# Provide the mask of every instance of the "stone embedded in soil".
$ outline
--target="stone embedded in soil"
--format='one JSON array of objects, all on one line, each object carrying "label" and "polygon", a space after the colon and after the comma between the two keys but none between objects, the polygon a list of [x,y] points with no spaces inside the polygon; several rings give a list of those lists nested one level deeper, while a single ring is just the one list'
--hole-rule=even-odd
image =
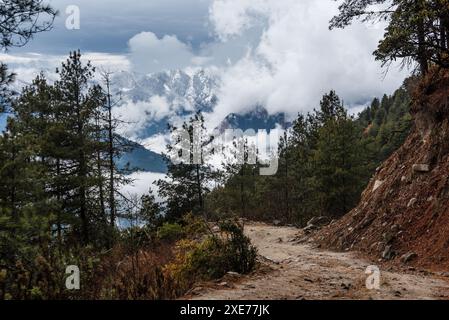
[{"label": "stone embedded in soil", "polygon": [[405,254],[401,257],[401,261],[406,264],[407,263],[412,261],[413,260],[419,256],[414,252],[409,252]]},{"label": "stone embedded in soil", "polygon": [[417,198],[414,198],[410,199],[410,200],[407,206],[409,208],[413,206],[417,203],[418,199]]},{"label": "stone embedded in soil", "polygon": [[400,228],[400,226],[396,224],[395,224],[391,226],[391,231],[395,233],[399,232]]},{"label": "stone embedded in soil", "polygon": [[307,223],[308,227],[310,225],[317,226],[321,226],[325,225],[329,223],[329,219],[328,217],[320,216],[319,217],[315,217],[308,221]]},{"label": "stone embedded in soil", "polygon": [[392,251],[392,247],[391,245],[387,245],[384,250],[382,254],[382,258],[386,260],[391,260],[393,258],[394,254],[393,249]]},{"label": "stone embedded in soil", "polygon": [[427,164],[414,164],[412,168],[414,172],[425,173],[430,171],[430,166]]},{"label": "stone embedded in soil", "polygon": [[394,240],[395,236],[394,232],[390,231],[383,233],[383,235],[382,236],[385,243],[388,244],[392,242]]},{"label": "stone embedded in soil", "polygon": [[352,286],[352,284],[350,283],[342,283],[341,285],[342,289],[346,290],[350,290]]},{"label": "stone embedded in soil", "polygon": [[374,185],[373,188],[373,192],[377,190],[384,182],[380,180],[376,180]]},{"label": "stone embedded in soil", "polygon": [[303,230],[306,234],[310,233],[315,230],[319,229],[320,228],[314,225],[310,225],[306,226]]},{"label": "stone embedded in soil", "polygon": [[188,294],[194,295],[194,296],[196,295],[200,295],[204,290],[204,288],[202,287],[197,287],[193,288],[192,290],[190,290]]}]

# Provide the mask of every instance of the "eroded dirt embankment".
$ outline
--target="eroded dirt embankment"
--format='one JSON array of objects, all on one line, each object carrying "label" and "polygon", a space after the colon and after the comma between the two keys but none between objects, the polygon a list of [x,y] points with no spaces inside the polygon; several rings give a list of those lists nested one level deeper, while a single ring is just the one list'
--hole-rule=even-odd
[{"label": "eroded dirt embankment", "polygon": [[304,236],[297,228],[277,227],[256,223],[251,223],[245,227],[247,234],[259,250],[261,265],[260,269],[252,275],[246,276],[229,275],[215,284],[205,284],[194,289],[187,298],[196,299],[250,300],[259,299],[277,300],[282,299],[418,299],[444,299],[449,298],[449,278],[424,272],[381,270],[381,285],[380,290],[367,290],[366,285],[366,268],[375,263],[356,257],[354,253],[338,253],[316,249],[309,244],[300,243],[296,241]]},{"label": "eroded dirt embankment", "polygon": [[414,120],[414,125],[411,133],[401,148],[380,166],[362,195],[360,204],[341,219],[326,227],[315,236],[314,240],[328,248],[339,250],[354,250],[364,252],[373,259],[381,259],[388,264],[397,266],[406,265],[438,271],[449,271],[449,71],[434,71],[415,85],[413,102],[411,110]]}]

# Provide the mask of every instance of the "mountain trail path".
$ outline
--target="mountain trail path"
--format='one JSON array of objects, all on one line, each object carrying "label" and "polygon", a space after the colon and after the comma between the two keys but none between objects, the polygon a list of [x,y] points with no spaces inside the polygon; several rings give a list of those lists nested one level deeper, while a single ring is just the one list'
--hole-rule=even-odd
[{"label": "mountain trail path", "polygon": [[253,274],[244,276],[230,273],[218,282],[207,284],[201,284],[192,290],[185,299],[200,300],[306,300],[379,299],[449,299],[449,279],[447,275],[419,271],[383,270],[380,266],[380,289],[367,290],[366,281],[369,275],[365,273],[368,266],[376,265],[376,262],[368,261],[351,252],[343,253],[327,251],[315,248],[311,244],[301,243],[297,240],[303,237],[302,230],[291,227],[279,227],[258,223],[250,223],[245,226],[245,231],[258,250],[260,266]]}]

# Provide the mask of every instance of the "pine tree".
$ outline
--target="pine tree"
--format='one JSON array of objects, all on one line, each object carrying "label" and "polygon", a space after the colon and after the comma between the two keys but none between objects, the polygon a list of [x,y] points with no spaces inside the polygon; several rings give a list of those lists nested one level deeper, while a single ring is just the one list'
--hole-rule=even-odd
[{"label": "pine tree", "polygon": [[255,194],[256,172],[258,167],[257,162],[257,151],[255,146],[250,142],[248,138],[238,137],[233,142],[232,158],[223,163],[223,171],[226,178],[225,185],[227,190],[226,209],[228,213],[237,213],[244,218],[250,218],[249,213],[254,208]]},{"label": "pine tree", "polygon": [[[24,46],[32,39],[35,34],[50,30],[57,13],[51,6],[42,3],[42,0],[3,0],[0,6],[0,49],[7,50],[11,47],[20,47]],[[9,73],[6,65],[0,62],[0,113],[4,111],[8,104],[12,93],[9,86],[14,79],[15,73]]]},{"label": "pine tree", "polygon": [[449,29],[449,4],[447,0],[396,0],[392,1],[380,0],[344,0],[340,7],[340,13],[331,20],[330,28],[343,28],[349,25],[353,20],[358,19],[363,21],[374,20],[383,20],[388,22],[385,34],[374,54],[377,60],[381,61],[384,65],[400,59],[406,66],[416,62],[419,66],[421,74],[427,74],[431,65],[436,65],[442,68],[449,68],[449,43],[448,39]]},{"label": "pine tree", "polygon": [[[310,114],[298,116],[291,129],[281,140],[279,150],[279,169],[276,175],[266,177],[254,176],[254,186],[241,188],[241,181],[251,181],[248,177],[242,180],[241,165],[226,169],[229,173],[223,187],[213,191],[213,199],[221,211],[229,210],[243,215],[250,211],[250,218],[272,221],[277,220],[287,223],[293,223],[303,226],[313,217],[319,215],[327,215],[331,217],[337,217],[349,211],[356,203],[364,186],[373,170],[365,141],[361,138],[365,128],[349,116],[337,94],[333,91],[323,96],[319,109]],[[251,209],[243,211],[240,202],[242,194],[245,194],[245,206],[252,205]],[[371,109],[378,109],[375,101]]]},{"label": "pine tree", "polygon": [[61,112],[60,120],[65,129],[65,140],[63,145],[59,147],[64,151],[62,156],[63,186],[65,191],[64,206],[80,222],[75,225],[75,231],[79,233],[83,242],[88,244],[90,236],[93,232],[89,224],[99,221],[105,221],[105,217],[100,214],[100,218],[95,219],[99,212],[95,207],[98,197],[98,181],[98,177],[95,173],[95,169],[98,159],[98,153],[105,149],[105,141],[98,141],[98,128],[95,122],[98,110],[105,104],[105,98],[101,88],[97,85],[90,85],[89,82],[94,75],[95,70],[89,62],[83,66],[80,52],[73,52],[58,72],[61,78],[55,82],[56,99]]},{"label": "pine tree", "polygon": [[14,81],[15,77],[15,73],[9,73],[6,65],[2,63],[0,63],[0,114],[6,111],[8,105],[9,105],[11,98],[13,94],[9,88],[10,84]]},{"label": "pine tree", "polygon": [[161,208],[160,204],[156,201],[155,196],[151,190],[146,194],[141,197],[141,207],[138,214],[140,222],[145,223],[145,225],[154,230],[159,226],[162,219],[161,212]]},{"label": "pine tree", "polygon": [[329,94],[324,96],[321,105],[321,109],[317,114],[322,124],[318,132],[318,138],[316,148],[314,151],[313,160],[315,171],[315,175],[318,186],[318,190],[321,196],[321,202],[323,213],[333,216],[339,216],[348,212],[357,201],[363,186],[362,172],[363,161],[361,158],[363,151],[360,143],[361,133],[351,117],[348,116],[346,111],[338,96],[332,90]]},{"label": "pine tree", "polygon": [[115,195],[117,183],[116,182],[116,176],[117,169],[115,165],[114,157],[119,156],[123,149],[116,148],[117,144],[114,141],[115,131],[118,125],[112,115],[112,111],[113,105],[111,91],[111,81],[109,73],[104,73],[103,78],[105,87],[106,101],[106,128],[108,145],[107,146],[107,155],[108,159],[107,167],[109,175],[109,197],[110,223],[112,228],[116,227],[115,226],[116,220],[116,208]]},{"label": "pine tree", "polygon": [[319,210],[317,206],[318,198],[316,190],[316,180],[314,177],[314,170],[312,158],[318,142],[318,135],[319,123],[316,114],[309,114],[305,116],[300,114],[296,120],[294,121],[290,137],[290,154],[292,166],[290,171],[292,202],[294,215],[292,220],[302,226],[305,225],[311,217],[315,216]]},{"label": "pine tree", "polygon": [[[58,137],[54,134],[57,130],[56,118],[54,113],[52,101],[52,88],[48,85],[44,76],[40,75],[33,81],[32,85],[25,88],[20,96],[13,104],[14,117],[9,119],[7,127],[7,135],[11,138],[18,137],[9,141],[12,143],[19,142],[21,145],[20,152],[27,152],[23,169],[11,174],[26,173],[30,174],[26,180],[31,181],[35,187],[35,191],[27,197],[27,205],[35,205],[40,201],[45,201],[47,204],[45,208],[41,210],[41,214],[52,216],[57,216],[57,231],[60,239],[61,234],[60,207],[58,201],[53,200],[54,193],[51,190],[54,183],[54,166],[52,150],[50,146]],[[55,198],[58,199],[57,193]]]},{"label": "pine tree", "polygon": [[[168,156],[165,158],[170,159],[170,155],[178,155],[181,153],[188,156],[178,163],[174,163],[168,160],[168,171],[166,179],[157,181],[156,185],[158,186],[161,197],[165,199],[166,205],[165,209],[168,219],[175,220],[190,212],[197,214],[205,214],[205,199],[210,190],[210,183],[215,179],[216,174],[207,162],[208,149],[212,144],[205,131],[204,119],[201,113],[197,113],[187,122],[182,125],[182,130],[185,134],[183,141],[179,140],[175,141],[174,144],[167,146]],[[176,133],[179,129],[170,125],[171,132]]]},{"label": "pine tree", "polygon": [[101,208],[105,213],[104,219],[108,222],[109,226],[109,246],[113,242],[114,234],[117,227],[117,220],[119,213],[119,203],[122,201],[129,201],[120,192],[120,187],[131,182],[127,175],[131,172],[127,169],[119,169],[116,163],[116,159],[120,158],[124,153],[132,151],[135,146],[132,142],[122,137],[117,133],[119,127],[124,123],[113,115],[113,108],[121,101],[115,99],[111,89],[113,74],[109,72],[101,72],[103,82],[102,89],[104,100],[104,104],[97,112],[97,124],[98,136],[97,141],[100,141],[101,149],[97,156],[98,161],[97,168],[99,180],[99,191]]}]

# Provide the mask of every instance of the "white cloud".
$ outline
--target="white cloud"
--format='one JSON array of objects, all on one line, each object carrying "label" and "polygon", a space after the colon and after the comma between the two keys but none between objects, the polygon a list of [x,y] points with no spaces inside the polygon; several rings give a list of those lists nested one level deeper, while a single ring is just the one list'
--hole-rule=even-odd
[{"label": "white cloud", "polygon": [[[162,179],[166,179],[165,174],[146,172],[137,172],[128,176],[133,182],[129,184],[122,186],[120,192],[125,195],[135,195],[139,196],[139,197],[148,193],[150,189],[153,191],[153,194],[157,195],[157,188],[153,183]],[[161,201],[161,199],[157,197],[156,201]]]},{"label": "white cloud", "polygon": [[160,154],[165,153],[166,153],[167,149],[166,146],[169,144],[170,140],[170,134],[163,134],[161,133],[148,138],[140,142],[145,148],[152,151]]},{"label": "white cloud", "polygon": [[[168,34],[159,38],[152,32],[140,32],[128,41],[129,54],[117,55],[101,53],[87,53],[83,56],[101,69],[130,70],[147,73],[171,69],[185,69],[203,67],[218,70],[221,79],[218,93],[219,103],[212,114],[208,115],[208,124],[213,127],[231,112],[244,112],[259,104],[265,106],[270,113],[281,111],[294,115],[298,112],[308,111],[317,106],[323,94],[334,88],[350,107],[360,105],[372,97],[390,93],[399,86],[406,74],[392,68],[384,80],[379,63],[375,62],[372,53],[383,33],[382,27],[373,27],[357,24],[345,30],[328,31],[328,22],[337,11],[337,2],[319,0],[211,0],[209,14],[210,26],[216,36],[216,41],[203,44],[196,53],[189,44],[183,42],[175,35]],[[116,109],[117,113],[132,124],[124,130],[131,136],[143,129],[147,121],[161,119],[174,111],[177,107],[163,97],[155,96],[149,100],[126,104]],[[29,81],[37,75],[42,68],[52,71],[67,57],[35,54],[19,55],[0,54],[0,60],[10,64],[13,70],[18,72],[20,80]]]},{"label": "white cloud", "polygon": [[171,104],[167,101],[166,97],[162,97],[158,95],[151,97],[149,101],[140,101],[136,102],[128,101],[113,109],[114,116],[122,121],[126,124],[120,128],[121,132],[120,133],[132,139],[136,139],[136,138],[142,130],[146,128],[151,121],[158,121],[167,116],[172,115]]},{"label": "white cloud", "polygon": [[[209,12],[210,19],[213,24],[216,33],[223,41],[227,41],[231,37],[239,35],[244,31],[252,27],[257,21],[256,17],[258,12],[266,11],[266,7],[267,1],[263,0],[239,0],[235,1],[221,0],[216,0],[211,4]],[[292,2],[289,0],[282,1],[278,1],[281,7],[285,3]]]},{"label": "white cloud", "polygon": [[82,55],[82,59],[85,61],[91,61],[92,65],[98,68],[107,70],[111,72],[128,71],[131,69],[130,61],[126,55],[118,55],[106,53],[91,52],[87,52]]},{"label": "white cloud", "polygon": [[165,97],[158,96],[154,96],[150,98],[149,104],[152,109],[149,113],[155,121],[158,121],[162,119],[171,113],[170,106],[170,105]]},{"label": "white cloud", "polygon": [[[56,68],[61,66],[61,63],[65,61],[68,57],[68,55],[45,55],[36,53],[18,54],[14,55],[5,53],[0,53],[0,61],[7,64],[9,69],[17,74],[17,78],[20,82],[20,84],[27,83],[31,83],[34,78],[42,72],[51,80],[57,79]],[[106,70],[114,72],[121,70],[126,71],[130,69],[130,63],[128,59],[125,55],[117,55],[106,53],[88,52],[81,55],[84,62],[91,61],[92,65],[101,70]]]},{"label": "white cloud", "polygon": [[215,0],[210,9],[210,17],[217,35],[224,43],[233,39],[244,36],[247,31],[263,23],[263,31],[256,45],[239,61],[228,68],[224,73],[219,94],[219,104],[211,117],[211,121],[217,121],[230,112],[237,112],[253,107],[255,103],[263,104],[271,113],[282,111],[292,114],[303,111],[307,111],[317,106],[322,95],[334,88],[348,104],[353,105],[394,90],[400,85],[406,74],[392,68],[384,80],[381,67],[374,59],[372,54],[383,32],[380,28],[370,28],[359,23],[345,30],[328,31],[328,22],[337,11],[337,4],[330,1],[302,0]]},{"label": "white cloud", "polygon": [[166,35],[159,39],[153,32],[142,32],[129,39],[129,48],[132,62],[135,70],[141,72],[150,73],[164,70],[179,69],[185,68],[196,62],[197,63],[202,62],[192,53],[192,49],[186,44],[182,42],[174,35]]}]

